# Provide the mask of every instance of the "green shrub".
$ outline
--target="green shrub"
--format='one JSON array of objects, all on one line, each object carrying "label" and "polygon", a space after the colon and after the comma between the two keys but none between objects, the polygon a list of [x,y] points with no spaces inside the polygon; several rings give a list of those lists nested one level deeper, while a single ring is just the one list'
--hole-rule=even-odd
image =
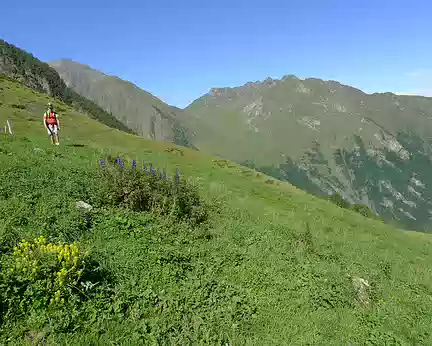
[{"label": "green shrub", "polygon": [[12,104],[11,107],[16,109],[20,109],[22,110],[26,109],[26,106],[19,104]]},{"label": "green shrub", "polygon": [[58,200],[48,201],[43,201],[43,203],[39,203],[35,209],[34,226],[39,229],[38,233],[68,242],[72,242],[78,240],[80,236],[86,233],[90,230],[92,224],[91,219],[91,214],[87,212],[82,212],[76,209],[73,202],[60,200],[61,196],[52,195]]},{"label": "green shrub", "polygon": [[342,196],[337,193],[335,193],[329,197],[328,200],[333,203],[339,206],[339,207],[352,210],[364,216],[365,217],[383,221],[383,218],[379,216],[374,214],[374,213],[367,205],[359,204],[352,204],[345,200]]},{"label": "green shrub", "polygon": [[134,166],[130,168],[124,167],[124,164],[117,164],[108,159],[97,175],[95,185],[92,189],[93,195],[91,198],[93,204],[97,206],[118,206],[125,207],[134,211],[151,211],[159,215],[166,215],[179,220],[186,220],[193,224],[198,224],[204,222],[208,217],[209,206],[201,200],[197,188],[186,181],[177,176],[175,180],[160,176],[153,170],[148,171],[138,169]]},{"label": "green shrub", "polygon": [[339,206],[339,207],[349,209],[350,207],[350,203],[345,200],[340,194],[336,193],[335,193],[329,197],[329,201]]},{"label": "green shrub", "polygon": [[86,270],[86,257],[78,244],[47,243],[46,237],[41,236],[31,241],[23,240],[13,249],[13,253],[6,255],[2,258],[0,280],[1,314],[5,319],[27,314],[29,311],[41,308],[54,308],[64,306],[68,300],[72,300],[81,294],[78,287]]},{"label": "green shrub", "polygon": [[351,206],[351,209],[357,212],[366,217],[372,218],[376,216],[375,215],[369,207],[365,205],[359,204],[355,204]]}]

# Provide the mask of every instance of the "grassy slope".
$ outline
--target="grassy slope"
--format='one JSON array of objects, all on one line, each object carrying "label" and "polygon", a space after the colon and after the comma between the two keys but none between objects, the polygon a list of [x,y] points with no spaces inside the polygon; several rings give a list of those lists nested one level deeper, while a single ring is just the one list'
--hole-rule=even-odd
[{"label": "grassy slope", "polygon": [[[230,163],[221,167],[209,157],[182,148],[184,155],[164,151],[170,144],[148,141],[104,126],[62,105],[62,147],[49,149],[45,131],[40,122],[40,114],[31,111],[46,104],[47,97],[10,82],[0,81],[0,125],[7,118],[12,120],[16,134],[14,139],[0,138],[0,170],[20,162],[32,172],[49,171],[56,167],[59,180],[69,186],[79,177],[76,172],[94,165],[103,153],[109,152],[142,162],[151,162],[172,172],[177,167],[197,182],[206,198],[218,198],[222,203],[221,215],[214,215],[209,240],[191,238],[184,244],[163,233],[162,227],[140,236],[125,235],[116,227],[104,225],[95,228],[91,234],[83,238],[99,255],[101,261],[118,280],[117,289],[134,300],[143,299],[139,293],[151,285],[157,293],[166,288],[166,295],[174,295],[179,284],[163,276],[164,268],[152,269],[148,253],[192,253],[195,268],[202,262],[210,271],[205,277],[228,284],[242,292],[257,309],[256,317],[240,332],[220,321],[220,329],[226,331],[232,344],[246,343],[263,345],[280,344],[364,344],[367,340],[375,343],[432,344],[430,329],[432,321],[432,262],[431,239],[429,235],[396,230],[311,196],[285,183],[270,184],[267,177]],[[105,322],[99,335],[97,326],[87,327],[84,332],[63,335],[64,339],[77,343],[100,341],[124,343],[144,327],[142,321],[128,319]],[[354,294],[349,277],[358,275],[372,283],[373,301],[369,307],[353,306]],[[190,272],[188,280],[202,280],[201,274]],[[194,296],[195,290],[185,288],[182,294]],[[0,213],[0,225],[8,221],[6,214]],[[27,105],[27,110],[12,108],[12,104]],[[6,332],[16,336],[21,327]],[[152,249],[150,238],[160,240]],[[158,315],[150,315],[154,322],[163,318]],[[34,153],[33,147],[44,149],[43,153]],[[67,201],[71,198],[65,190],[63,198]],[[75,147],[71,144],[81,144],[85,147]],[[205,324],[196,329],[206,329]]]}]

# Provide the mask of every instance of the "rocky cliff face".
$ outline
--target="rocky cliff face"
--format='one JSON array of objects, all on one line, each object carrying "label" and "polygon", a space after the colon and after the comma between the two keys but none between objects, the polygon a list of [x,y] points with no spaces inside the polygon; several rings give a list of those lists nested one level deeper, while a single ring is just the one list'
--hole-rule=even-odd
[{"label": "rocky cliff face", "polygon": [[287,180],[301,188],[318,195],[325,195],[337,192],[353,203],[363,203],[389,221],[395,220],[405,227],[427,230],[432,228],[432,199],[430,173],[432,150],[432,98],[412,96],[399,96],[389,93],[369,94],[334,81],[327,81],[311,78],[303,80],[291,75],[278,80],[268,79],[262,82],[248,83],[241,87],[212,89],[205,95],[190,105],[186,110],[190,116],[185,120],[189,129],[196,133],[196,145],[218,154],[253,167],[281,179]]}]

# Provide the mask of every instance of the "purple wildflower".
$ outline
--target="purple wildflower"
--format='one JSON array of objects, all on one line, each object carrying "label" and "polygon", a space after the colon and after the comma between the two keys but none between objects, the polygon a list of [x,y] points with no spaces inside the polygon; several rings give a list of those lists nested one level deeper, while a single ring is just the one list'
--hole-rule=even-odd
[{"label": "purple wildflower", "polygon": [[124,161],[122,160],[120,160],[120,164],[119,164],[121,168],[124,168]]},{"label": "purple wildflower", "polygon": [[136,167],[136,162],[134,159],[132,162],[132,169],[135,169]]},{"label": "purple wildflower", "polygon": [[117,156],[116,161],[116,162],[120,167],[121,163],[121,160],[119,156]]},{"label": "purple wildflower", "polygon": [[103,159],[101,159],[100,162],[100,166],[103,167],[105,166],[105,163]]}]

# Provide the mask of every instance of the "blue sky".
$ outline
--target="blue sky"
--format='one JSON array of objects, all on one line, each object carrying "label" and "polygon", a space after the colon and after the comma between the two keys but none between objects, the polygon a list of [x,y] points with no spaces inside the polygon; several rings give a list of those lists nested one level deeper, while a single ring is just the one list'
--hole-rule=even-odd
[{"label": "blue sky", "polygon": [[268,77],[279,78],[287,74],[294,74],[302,78],[313,77],[336,80],[360,88],[367,92],[384,91],[432,95],[432,1],[368,0],[306,0],[290,1],[275,0],[257,1],[229,0],[209,1],[187,0],[122,1],[78,0],[67,2],[48,0],[28,0],[12,1],[4,0],[1,5],[0,38],[32,53],[42,61],[52,61],[62,58],[69,58],[130,81],[173,105],[182,107],[204,94],[212,87],[238,86],[250,81],[262,80]]}]

